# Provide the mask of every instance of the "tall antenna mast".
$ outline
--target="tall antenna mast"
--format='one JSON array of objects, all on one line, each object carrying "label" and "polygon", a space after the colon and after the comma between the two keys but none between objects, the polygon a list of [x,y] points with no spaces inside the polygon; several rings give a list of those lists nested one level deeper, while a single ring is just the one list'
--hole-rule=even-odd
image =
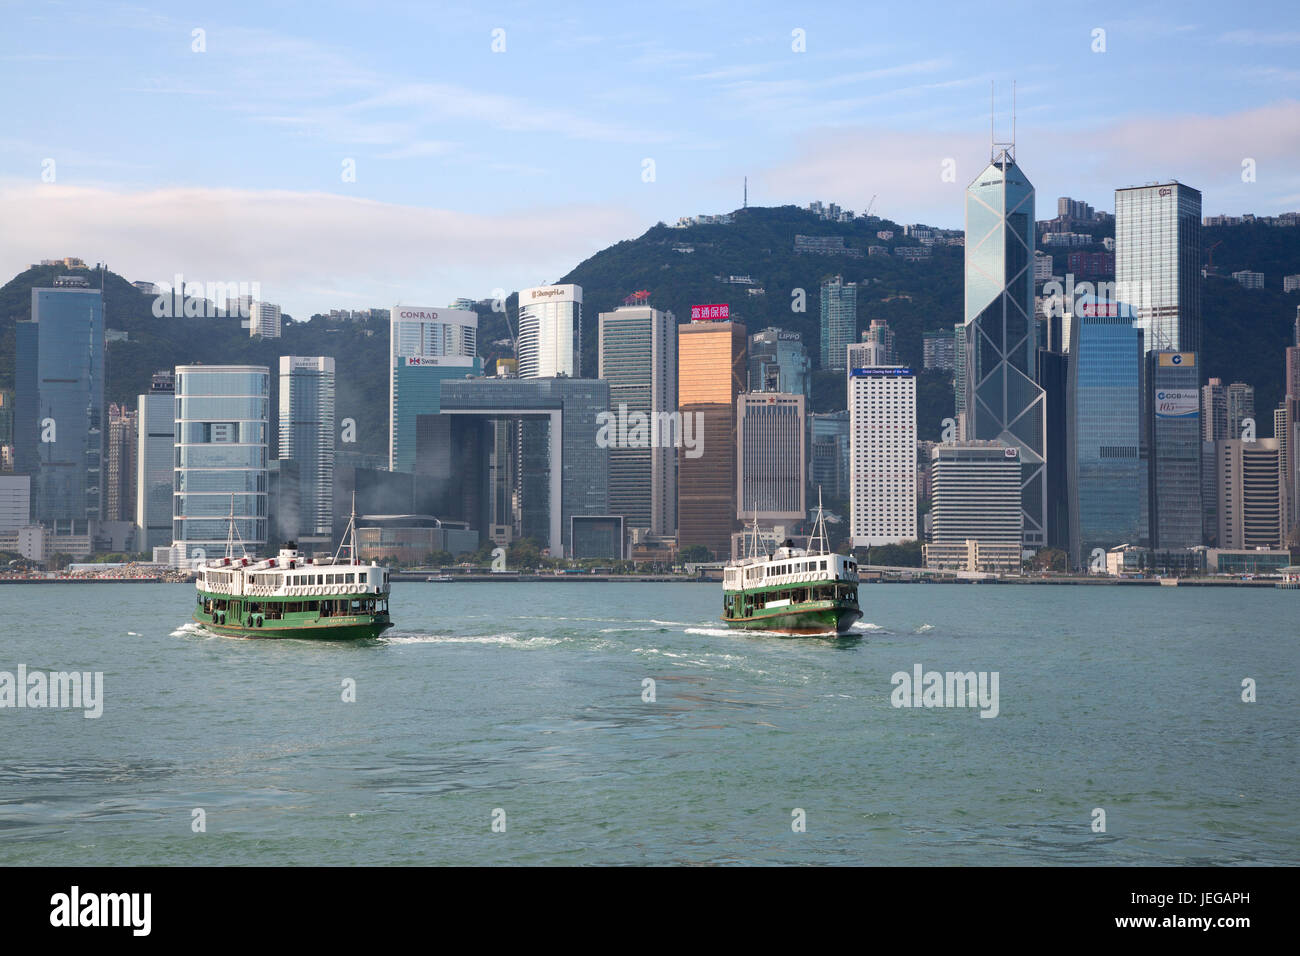
[{"label": "tall antenna mast", "polygon": [[990,161],[994,160],[995,146],[994,116],[995,112],[994,87],[994,81],[990,80]]},{"label": "tall antenna mast", "polygon": [[351,510],[348,525],[341,539],[331,564],[338,564],[340,557],[345,550],[348,554],[348,565],[355,565],[359,563],[357,556],[356,533],[355,490],[353,488]]},{"label": "tall antenna mast", "polygon": [[743,208],[747,208],[747,175],[744,178],[744,189]]},{"label": "tall antenna mast", "polygon": [[1014,153],[1016,138],[1016,82],[1013,78],[1013,106],[1012,115],[1013,125],[1011,141],[1011,157],[1014,161]]}]

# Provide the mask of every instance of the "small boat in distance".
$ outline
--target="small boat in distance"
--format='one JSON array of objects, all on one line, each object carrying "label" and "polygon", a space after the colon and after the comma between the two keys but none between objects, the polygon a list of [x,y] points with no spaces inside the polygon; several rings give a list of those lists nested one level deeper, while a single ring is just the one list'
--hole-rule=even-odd
[{"label": "small boat in distance", "polygon": [[372,562],[366,566],[357,558],[355,527],[355,494],[350,522],[334,558],[316,559],[303,556],[292,542],[286,542],[276,557],[258,561],[233,554],[238,537],[232,500],[226,557],[201,565],[196,572],[197,600],[192,619],[205,629],[222,635],[255,638],[287,638],[349,640],[374,638],[393,625],[389,616],[390,579],[388,570]]},{"label": "small boat in distance", "polygon": [[438,575],[436,576],[429,576],[426,578],[426,582],[431,583],[444,583],[453,582],[454,578],[450,575]]},{"label": "small boat in distance", "polygon": [[796,635],[845,634],[862,615],[858,602],[858,567],[853,557],[829,552],[819,489],[819,504],[808,549],[796,548],[789,539],[769,554],[763,554],[756,518],[746,539],[746,556],[727,563],[724,569],[722,620],[732,627]]}]

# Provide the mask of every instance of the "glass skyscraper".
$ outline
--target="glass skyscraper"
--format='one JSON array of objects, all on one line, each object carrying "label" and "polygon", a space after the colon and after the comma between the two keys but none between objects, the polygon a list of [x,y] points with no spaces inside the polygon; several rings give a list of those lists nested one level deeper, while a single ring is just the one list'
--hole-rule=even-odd
[{"label": "glass skyscraper", "polygon": [[1069,518],[1072,568],[1086,567],[1095,548],[1106,550],[1122,544],[1138,544],[1143,537],[1141,500],[1146,492],[1144,463],[1140,454],[1142,423],[1142,332],[1134,326],[1135,313],[1129,306],[1101,303],[1099,307],[1080,309],[1072,324],[1067,389]]},{"label": "glass skyscraper", "polygon": [[448,513],[481,532],[489,523],[491,511],[486,489],[487,460],[492,448],[491,422],[501,419],[538,423],[538,442],[525,444],[524,468],[529,472],[518,503],[521,529],[554,557],[569,554],[573,516],[605,516],[609,514],[609,454],[599,441],[599,415],[610,408],[610,389],[607,381],[559,377],[538,380],[482,378],[447,382],[442,391],[441,413],[433,424],[446,431],[447,441],[438,441],[426,476],[417,475],[417,481],[448,480]]},{"label": "glass skyscraper", "polygon": [[966,415],[965,439],[998,441],[1017,448],[1022,472],[1023,542],[1029,548],[1047,545],[1046,415],[1044,390],[1036,383],[1037,324],[1033,313],[1034,206],[1035,190],[1015,162],[1012,146],[998,146],[991,162],[966,189],[966,204],[964,341],[962,351],[965,399],[957,405]]},{"label": "glass skyscraper", "polygon": [[850,413],[846,409],[835,412],[808,415],[810,493],[815,494],[819,487],[826,497],[848,500],[849,495],[850,453]]},{"label": "glass skyscraper", "polygon": [[823,369],[845,369],[847,361],[847,346],[856,342],[856,299],[857,287],[855,283],[844,283],[841,276],[835,276],[821,283],[820,295],[821,365]]},{"label": "glass skyscraper", "polygon": [[1153,549],[1171,550],[1195,547],[1202,543],[1200,380],[1196,353],[1158,350],[1147,354],[1146,423],[1149,446],[1149,516],[1150,544]]},{"label": "glass skyscraper", "polygon": [[1144,352],[1159,350],[1195,352],[1201,349],[1201,257],[1201,192],[1176,181],[1160,184],[1115,190],[1116,221],[1116,297],[1138,307],[1138,323],[1144,334]]},{"label": "glass skyscraper", "polygon": [[739,395],[737,401],[737,516],[742,522],[757,521],[763,526],[778,523],[791,524],[802,521],[806,513],[805,422],[806,408],[804,395],[776,392],[752,392]]},{"label": "glass skyscraper", "polygon": [[678,327],[678,401],[685,429],[689,415],[699,447],[694,457],[685,448],[679,449],[678,520],[678,547],[705,546],[719,561],[730,557],[732,532],[736,529],[737,500],[736,463],[737,396],[745,390],[747,329],[737,321],[695,321]]},{"label": "glass skyscraper", "polygon": [[407,306],[392,308],[390,315],[390,403],[389,470],[411,472],[416,463],[416,421],[418,416],[439,413],[441,382],[481,374],[481,361],[476,354],[478,317],[474,311]]},{"label": "glass skyscraper", "polygon": [[221,366],[187,365],[175,369],[176,426],[173,508],[173,540],[187,559],[222,556],[225,552],[232,508],[238,535],[250,556],[263,550],[267,543],[267,487],[270,387],[270,370],[264,366]]},{"label": "glass skyscraper", "polygon": [[[677,324],[673,313],[654,309],[646,305],[627,305],[599,315],[598,377],[609,382],[611,412],[627,423],[618,430],[624,435],[637,425],[635,415],[644,417],[651,428],[657,415],[677,411]],[[623,439],[609,447],[609,505],[611,514],[624,516],[626,529],[648,529],[655,534],[675,535],[677,526],[677,448],[652,442],[649,447],[632,447],[634,443]]]},{"label": "glass skyscraper", "polygon": [[153,374],[149,392],[138,396],[137,472],[135,514],[137,550],[152,554],[152,548],[168,546],[172,541],[172,511],[174,476],[176,406],[175,401],[175,377],[172,370],[163,370]]},{"label": "glass skyscraper", "polygon": [[298,535],[329,536],[332,532],[335,417],[335,359],[325,356],[281,356],[279,366],[279,426],[278,433],[279,459],[297,461],[299,469],[299,496]]},{"label": "glass skyscraper", "polygon": [[783,392],[803,395],[811,401],[811,362],[804,347],[801,333],[770,327],[750,336],[748,350],[748,391]]},{"label": "glass skyscraper", "polygon": [[580,377],[581,351],[581,327],[582,287],[570,284],[538,287],[521,290],[518,299],[518,337],[517,342],[518,374],[520,378],[568,376]]},{"label": "glass skyscraper", "polygon": [[105,342],[102,294],[80,279],[74,284],[32,289],[31,321],[16,323],[16,385],[15,408],[16,472],[31,474],[32,520],[47,524],[98,520],[101,516],[101,498],[103,493]]}]

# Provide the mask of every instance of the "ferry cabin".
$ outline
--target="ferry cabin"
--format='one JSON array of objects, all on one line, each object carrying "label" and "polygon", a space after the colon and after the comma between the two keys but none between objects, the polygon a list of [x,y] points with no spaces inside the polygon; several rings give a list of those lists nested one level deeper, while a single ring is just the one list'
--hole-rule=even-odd
[{"label": "ferry cabin", "polygon": [[[198,572],[198,602],[206,616],[216,611],[233,622],[254,616],[269,621],[283,620],[288,615],[307,615],[318,618],[381,615],[388,614],[389,571],[380,566],[348,565],[310,565],[305,568],[256,570],[241,568],[241,574],[232,569],[204,568]],[[242,575],[247,582],[241,590],[239,580]]]},{"label": "ferry cabin", "polygon": [[750,617],[756,610],[825,601],[857,603],[858,573],[856,561],[848,556],[836,554],[792,555],[785,549],[778,549],[773,558],[758,558],[724,569],[724,616],[731,618]]}]

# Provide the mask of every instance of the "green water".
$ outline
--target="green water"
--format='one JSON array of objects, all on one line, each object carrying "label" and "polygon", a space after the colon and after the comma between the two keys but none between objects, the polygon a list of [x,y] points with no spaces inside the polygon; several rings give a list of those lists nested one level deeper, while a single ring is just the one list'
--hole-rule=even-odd
[{"label": "green water", "polygon": [[[0,864],[860,863],[903,864],[1296,864],[1300,838],[1295,819],[1299,592],[1274,590],[903,585],[862,586],[863,617],[850,639],[792,639],[724,629],[719,585],[563,583],[395,584],[392,630],[369,644],[215,638],[188,624],[194,589],[180,585],[0,586],[0,669],[102,671],[103,715],[56,709],[0,709]],[[981,719],[978,709],[892,707],[892,674],[923,670],[999,673],[998,716]],[[1257,702],[1240,700],[1246,678],[1257,681]],[[1106,811],[1106,832],[1092,830],[1095,807]],[[195,809],[202,809],[206,832],[194,832]]]}]

